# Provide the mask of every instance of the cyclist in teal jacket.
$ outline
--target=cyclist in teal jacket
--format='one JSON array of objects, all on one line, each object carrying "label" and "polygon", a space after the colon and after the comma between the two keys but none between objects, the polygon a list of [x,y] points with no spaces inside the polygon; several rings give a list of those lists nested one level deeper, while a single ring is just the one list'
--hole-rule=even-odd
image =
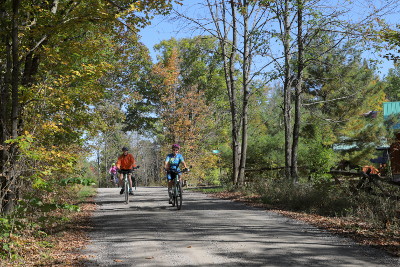
[{"label": "cyclist in teal jacket", "polygon": [[172,202],[172,189],[173,181],[177,174],[173,171],[180,171],[179,166],[182,162],[183,167],[187,170],[187,167],[183,157],[179,152],[180,146],[177,144],[173,144],[172,147],[173,153],[167,155],[165,162],[164,167],[167,172],[168,189],[169,201],[170,205]]}]

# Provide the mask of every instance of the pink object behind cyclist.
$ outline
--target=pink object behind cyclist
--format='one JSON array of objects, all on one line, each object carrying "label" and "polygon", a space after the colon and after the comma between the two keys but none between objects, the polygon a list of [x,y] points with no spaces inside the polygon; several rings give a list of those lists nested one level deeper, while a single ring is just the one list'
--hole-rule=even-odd
[{"label": "pink object behind cyclist", "polygon": [[178,144],[174,144],[173,143],[172,148],[178,148],[179,150],[180,146]]}]

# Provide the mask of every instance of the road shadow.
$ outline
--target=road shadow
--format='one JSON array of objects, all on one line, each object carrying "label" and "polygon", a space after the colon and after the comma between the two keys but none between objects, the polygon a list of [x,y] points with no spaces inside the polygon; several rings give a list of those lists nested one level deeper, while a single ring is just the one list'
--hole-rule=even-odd
[{"label": "road shadow", "polygon": [[[93,225],[91,237],[93,243],[102,244],[106,247],[105,259],[122,259],[122,262],[114,262],[112,266],[134,266],[135,252],[145,249],[131,244],[148,244],[156,243],[164,244],[169,252],[174,249],[180,253],[189,253],[188,243],[193,247],[200,246],[209,252],[211,258],[226,259],[225,263],[201,265],[181,264],[170,263],[177,266],[299,266],[365,266],[366,260],[369,266],[398,266],[385,257],[385,253],[378,250],[370,250],[369,246],[353,245],[350,240],[343,239],[337,240],[328,233],[306,224],[259,208],[246,206],[242,203],[216,199],[206,195],[194,192],[184,194],[182,210],[178,210],[167,203],[166,192],[163,190],[155,193],[142,189],[137,192],[128,205],[122,203],[122,197],[111,192],[101,193],[95,201],[101,207],[93,217]],[[110,262],[105,263],[98,259],[89,258],[82,263],[85,266],[109,266]],[[166,265],[151,264],[152,258],[146,266],[170,266]],[[131,258],[119,253],[128,250]],[[257,248],[252,250],[242,248]]]}]

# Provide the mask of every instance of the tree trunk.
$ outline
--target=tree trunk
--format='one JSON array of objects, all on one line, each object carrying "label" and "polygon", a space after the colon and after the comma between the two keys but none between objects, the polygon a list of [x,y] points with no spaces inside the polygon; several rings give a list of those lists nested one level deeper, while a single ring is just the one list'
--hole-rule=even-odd
[{"label": "tree trunk", "polygon": [[249,20],[248,9],[248,2],[245,0],[243,2],[244,15],[243,16],[244,19],[243,22],[244,31],[243,40],[244,45],[242,69],[243,80],[242,85],[243,95],[242,118],[242,136],[240,160],[239,171],[239,183],[244,185],[245,175],[245,170],[247,154],[247,142],[248,134],[247,136],[248,122],[248,104],[250,95],[249,86],[249,74],[251,63],[251,57],[249,52],[250,48],[250,41],[248,31],[248,24]]},{"label": "tree trunk", "polygon": [[232,44],[230,48],[229,61],[229,71],[230,93],[231,98],[230,101],[231,112],[232,124],[232,135],[233,157],[233,171],[232,176],[234,184],[238,184],[239,180],[239,171],[241,150],[239,141],[240,139],[239,133],[240,125],[238,118],[237,109],[237,101],[235,79],[235,68],[234,64],[236,55],[237,43],[237,36],[236,15],[236,11],[235,2],[232,0],[230,1],[232,20]]},{"label": "tree trunk", "polygon": [[284,116],[285,138],[285,175],[288,180],[291,176],[291,170],[292,158],[291,160],[292,153],[291,142],[292,138],[291,115],[291,89],[292,85],[291,62],[290,35],[291,27],[289,19],[289,0],[285,0],[284,4],[283,19],[283,28],[284,30],[283,35],[284,57],[285,60],[284,65],[284,105],[283,110]]},{"label": "tree trunk", "polygon": [[13,3],[12,31],[12,64],[13,62],[12,71],[11,89],[12,99],[12,111],[11,118],[12,122],[11,132],[12,138],[18,138],[19,104],[19,93],[18,89],[19,85],[19,74],[20,70],[19,65],[20,67],[18,51],[19,49],[18,26],[19,8],[20,4],[20,0],[14,0]]},{"label": "tree trunk", "polygon": [[[19,110],[19,74],[20,70],[19,55],[19,47],[18,26],[19,14],[20,0],[14,0],[12,3],[12,16],[11,25],[12,29],[11,34],[11,60],[12,64],[11,77],[11,125],[11,138],[16,139],[18,136]],[[7,173],[5,182],[6,186],[2,190],[2,195],[4,195],[2,206],[2,212],[7,213],[11,212],[13,210],[15,199],[17,195],[16,176],[15,171],[9,170],[11,171]],[[10,157],[11,169],[16,165],[17,147],[13,144],[10,149]],[[8,136],[4,138],[8,140]],[[7,123],[8,121],[3,122]]]},{"label": "tree trunk", "polygon": [[[224,66],[224,73],[230,107],[231,123],[231,136],[232,158],[232,183],[236,185],[238,182],[239,172],[240,156],[239,133],[240,125],[237,116],[237,101],[235,79],[235,68],[234,64],[236,56],[237,35],[236,22],[236,10],[234,1],[229,1],[231,10],[232,22],[231,24],[228,23],[226,14],[227,10],[225,3],[225,1],[221,1],[222,8],[221,9],[222,19],[218,19],[212,8],[213,4],[208,1],[208,6],[214,23],[216,27],[219,41],[221,47]],[[230,44],[228,36],[232,32],[232,41]],[[215,6],[218,12],[218,3],[215,3]],[[222,30],[218,23],[222,22]]]},{"label": "tree trunk", "polygon": [[303,0],[297,0],[297,19],[298,23],[297,40],[298,51],[297,52],[298,55],[297,60],[297,81],[295,91],[295,111],[293,133],[292,158],[291,175],[294,183],[296,183],[298,179],[298,171],[297,167],[298,153],[298,148],[299,138],[301,119],[301,105],[302,85],[303,81],[304,59],[303,60],[304,54],[303,36],[302,32],[303,28]]},{"label": "tree trunk", "polygon": [[3,149],[1,155],[1,168],[0,170],[2,174],[4,171],[4,165],[8,158],[8,153],[5,142],[11,134],[10,127],[10,112],[9,108],[10,100],[10,89],[11,79],[12,65],[11,46],[8,37],[5,37],[4,40],[6,48],[6,68],[4,72],[3,81],[1,84],[1,101],[0,99],[1,107],[1,119],[0,124],[2,128],[1,137],[1,145],[3,145]]}]

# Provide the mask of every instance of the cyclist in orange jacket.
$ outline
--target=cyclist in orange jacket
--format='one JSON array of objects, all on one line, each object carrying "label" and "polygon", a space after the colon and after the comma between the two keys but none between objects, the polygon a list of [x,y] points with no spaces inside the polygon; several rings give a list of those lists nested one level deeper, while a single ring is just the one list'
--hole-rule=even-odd
[{"label": "cyclist in orange jacket", "polygon": [[129,194],[133,196],[132,186],[132,182],[131,175],[134,167],[136,167],[136,163],[134,158],[132,154],[128,153],[128,149],[127,147],[123,147],[122,149],[123,153],[118,158],[116,165],[120,174],[119,184],[122,188],[121,189],[120,194],[124,194],[123,179],[123,172],[128,173],[129,189]]}]

